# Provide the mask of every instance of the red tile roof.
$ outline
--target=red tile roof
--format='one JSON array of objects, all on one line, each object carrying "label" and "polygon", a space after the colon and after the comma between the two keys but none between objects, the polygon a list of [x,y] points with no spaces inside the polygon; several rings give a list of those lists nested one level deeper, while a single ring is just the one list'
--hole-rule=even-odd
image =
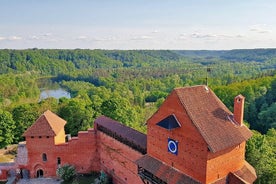
[{"label": "red tile roof", "polygon": [[67,122],[52,112],[48,110],[42,114],[31,127],[28,128],[23,135],[24,137],[31,136],[55,136],[63,129],[65,124]]},{"label": "red tile roof", "polygon": [[102,130],[104,128],[106,131],[103,132],[107,133],[111,134],[109,135],[120,141],[126,144],[143,153],[144,155],[146,152],[147,142],[147,138],[145,134],[142,133],[124,125],[116,121],[105,116],[100,116],[95,120],[96,126],[98,130]]},{"label": "red tile roof", "polygon": [[252,135],[251,131],[244,125],[238,126],[230,120],[233,114],[221,101],[214,93],[210,88],[206,86],[201,85],[199,86],[188,87],[178,88],[174,89],[179,99],[186,110],[189,116],[193,123],[205,140],[208,145],[210,150],[214,152],[220,151],[233,146],[237,145],[250,138]]},{"label": "red tile roof", "polygon": [[136,164],[152,174],[157,177],[163,181],[167,183],[174,184],[181,184],[185,183],[194,184],[199,184],[200,182],[183,173],[180,172],[172,167],[171,167],[160,161],[148,155],[145,155],[136,161]]},{"label": "red tile roof", "polygon": [[245,161],[245,163],[243,167],[239,170],[235,172],[230,174],[229,176],[230,178],[228,179],[232,180],[230,179],[236,180],[240,180],[242,184],[243,183],[253,183],[257,178],[257,176],[255,170],[250,164]]}]

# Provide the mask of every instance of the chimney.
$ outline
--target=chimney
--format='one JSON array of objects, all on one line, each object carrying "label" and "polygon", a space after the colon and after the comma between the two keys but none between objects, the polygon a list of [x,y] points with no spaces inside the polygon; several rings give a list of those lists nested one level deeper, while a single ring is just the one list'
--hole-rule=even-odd
[{"label": "chimney", "polygon": [[241,126],[243,122],[244,110],[244,105],[245,97],[241,95],[239,95],[235,97],[234,100],[234,120]]}]

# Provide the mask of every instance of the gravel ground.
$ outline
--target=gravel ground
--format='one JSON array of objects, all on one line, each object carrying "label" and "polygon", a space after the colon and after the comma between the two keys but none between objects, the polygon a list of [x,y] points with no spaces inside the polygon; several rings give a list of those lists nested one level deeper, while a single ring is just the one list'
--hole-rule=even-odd
[{"label": "gravel ground", "polygon": [[22,179],[17,182],[17,184],[59,184],[61,183],[60,179],[59,182],[57,179],[47,178],[38,178],[34,179]]}]

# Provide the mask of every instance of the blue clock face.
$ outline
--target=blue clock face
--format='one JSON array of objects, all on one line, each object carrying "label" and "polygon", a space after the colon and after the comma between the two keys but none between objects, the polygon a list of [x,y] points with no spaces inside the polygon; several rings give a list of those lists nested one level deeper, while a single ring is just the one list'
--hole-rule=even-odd
[{"label": "blue clock face", "polygon": [[168,151],[173,154],[177,155],[178,151],[178,142],[172,139],[168,138]]}]

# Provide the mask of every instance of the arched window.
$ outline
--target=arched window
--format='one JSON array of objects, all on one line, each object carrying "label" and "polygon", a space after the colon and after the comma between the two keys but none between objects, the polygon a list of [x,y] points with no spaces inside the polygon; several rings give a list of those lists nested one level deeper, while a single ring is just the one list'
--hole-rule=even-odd
[{"label": "arched window", "polygon": [[43,161],[47,161],[47,157],[46,153],[43,153],[42,155],[42,159]]}]

